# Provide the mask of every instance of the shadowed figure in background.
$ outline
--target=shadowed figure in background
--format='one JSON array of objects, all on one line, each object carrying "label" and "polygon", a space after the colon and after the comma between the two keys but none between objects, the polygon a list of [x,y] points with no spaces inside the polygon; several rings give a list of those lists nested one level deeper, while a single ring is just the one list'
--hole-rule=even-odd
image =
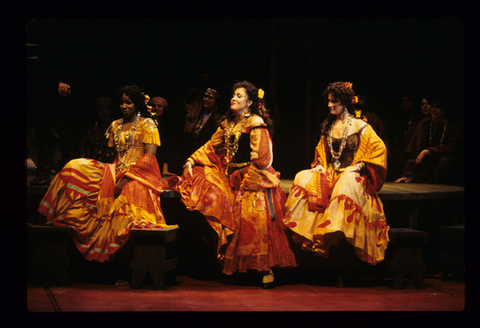
[{"label": "shadowed figure in background", "polygon": [[[73,125],[71,121],[72,116],[78,115],[77,109],[82,99],[79,85],[82,53],[81,36],[82,24],[81,20],[53,19],[39,19],[35,18],[27,20],[26,33],[27,77],[27,116],[29,129],[34,127],[34,137],[38,152],[35,178],[31,181],[30,185],[49,185],[51,181],[51,175],[54,168],[54,159],[56,150],[59,146],[65,158],[72,156],[78,144],[76,137],[80,135],[78,130],[83,126],[81,124]],[[60,120],[68,127],[64,129],[62,124],[54,124]]]},{"label": "shadowed figure in background", "polygon": [[96,120],[87,130],[86,135],[82,138],[81,149],[81,157],[90,158],[106,163],[112,163],[116,156],[115,150],[108,146],[108,140],[105,136],[105,133],[113,120],[112,114],[114,109],[114,102],[108,97],[99,97],[95,102]]},{"label": "shadowed figure in background", "polygon": [[463,176],[464,170],[464,133],[463,120],[457,119],[452,115],[450,115],[455,108],[452,102],[446,96],[439,94],[435,94],[431,96],[426,96],[425,101],[428,102],[431,116],[426,118],[418,125],[411,138],[408,146],[405,151],[406,157],[406,163],[403,176],[394,182],[401,182],[434,183],[443,184],[464,185],[464,180]]},{"label": "shadowed figure in background", "polygon": [[179,132],[180,127],[177,118],[170,108],[166,99],[159,96],[153,96],[149,102],[152,117],[157,125],[162,145],[157,151],[157,160],[163,176],[180,175],[182,171],[180,153],[181,134]]}]

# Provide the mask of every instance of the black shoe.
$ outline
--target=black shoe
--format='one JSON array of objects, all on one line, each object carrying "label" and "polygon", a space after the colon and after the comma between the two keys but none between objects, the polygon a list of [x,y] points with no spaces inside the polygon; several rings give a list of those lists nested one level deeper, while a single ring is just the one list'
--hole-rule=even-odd
[{"label": "black shoe", "polygon": [[49,175],[37,175],[30,183],[30,185],[34,186],[49,185],[51,181],[51,179]]},{"label": "black shoe", "polygon": [[273,289],[275,287],[275,283],[273,282],[269,282],[271,283],[263,283],[263,289]]}]

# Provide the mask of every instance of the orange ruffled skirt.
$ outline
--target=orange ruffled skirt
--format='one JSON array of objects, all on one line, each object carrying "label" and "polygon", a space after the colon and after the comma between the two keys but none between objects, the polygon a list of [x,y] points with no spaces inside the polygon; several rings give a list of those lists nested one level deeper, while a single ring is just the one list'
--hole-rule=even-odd
[{"label": "orange ruffled skirt", "polygon": [[[219,237],[217,253],[219,258],[224,261],[223,272],[228,275],[249,270],[267,271],[274,266],[283,267],[296,266],[297,264],[288,236],[288,231],[283,222],[284,205],[286,198],[285,194],[280,187],[269,188],[256,191],[249,191],[241,190],[242,175],[248,173],[248,166],[243,173],[240,169],[233,173],[229,180],[215,167],[195,166],[193,176],[183,181],[179,186],[183,201],[189,210],[197,210],[204,214],[208,222],[217,233]],[[271,168],[272,174],[276,173]]]},{"label": "orange ruffled skirt", "polygon": [[383,209],[383,205],[377,194],[372,195],[366,192],[365,178],[356,173],[343,173],[339,174],[329,165],[325,174],[328,186],[331,191],[330,197],[326,204],[324,209],[320,208],[314,209],[309,204],[310,197],[309,189],[315,187],[315,174],[324,174],[320,172],[313,173],[309,170],[305,170],[298,173],[290,190],[286,204],[285,225],[295,233],[293,237],[295,241],[301,245],[303,250],[312,252],[323,257],[328,256],[330,246],[338,244],[340,239],[344,238],[355,247],[356,254],[362,260],[371,264],[375,264],[383,260],[388,243],[388,227]]},{"label": "orange ruffled skirt", "polygon": [[[132,179],[124,187],[120,196],[113,198],[113,190],[115,183],[115,173],[114,164],[107,164],[91,159],[82,159],[71,160],[56,176],[39,206],[39,212],[47,217],[47,221],[57,225],[74,227],[74,240],[77,247],[87,260],[92,260],[101,262],[112,260],[114,253],[126,243],[131,229],[160,229],[167,226],[160,205],[159,191],[148,187],[140,180]],[[147,161],[151,159],[146,156]]]}]

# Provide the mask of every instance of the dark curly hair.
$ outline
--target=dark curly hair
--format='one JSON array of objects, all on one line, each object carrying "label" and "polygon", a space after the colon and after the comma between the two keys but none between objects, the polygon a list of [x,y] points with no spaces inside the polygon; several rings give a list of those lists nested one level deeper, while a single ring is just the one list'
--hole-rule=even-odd
[{"label": "dark curly hair", "polygon": [[[354,91],[346,85],[345,81],[331,82],[323,92],[323,96],[326,103],[328,103],[328,96],[332,93],[334,100],[338,101],[342,105],[346,107],[349,114],[353,113],[355,109],[354,105],[352,104],[352,100],[355,95]],[[327,117],[322,124],[321,134],[327,134],[331,125],[336,118],[335,116],[329,113]]]},{"label": "dark curly hair", "polygon": [[115,96],[115,100],[118,106],[121,102],[122,98],[123,94],[124,94],[130,98],[134,104],[137,110],[142,116],[146,116],[147,108],[145,102],[145,97],[143,89],[142,89],[136,85],[124,85],[116,90]]},{"label": "dark curly hair", "polygon": [[[255,114],[263,118],[264,121],[267,125],[269,132],[272,133],[273,131],[273,124],[270,118],[263,113],[260,109],[260,105],[261,107],[262,103],[265,108],[266,104],[258,98],[258,89],[253,83],[246,81],[239,81],[233,84],[231,91],[233,95],[236,89],[241,88],[245,88],[248,98],[252,103],[250,107],[250,113]],[[230,110],[226,112],[226,117],[228,121],[235,120],[235,114]]]}]

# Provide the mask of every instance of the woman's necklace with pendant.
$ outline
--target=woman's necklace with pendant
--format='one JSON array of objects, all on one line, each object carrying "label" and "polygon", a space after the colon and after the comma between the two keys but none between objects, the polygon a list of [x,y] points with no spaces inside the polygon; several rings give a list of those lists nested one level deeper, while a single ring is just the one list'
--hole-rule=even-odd
[{"label": "woman's necklace with pendant", "polygon": [[130,148],[133,137],[133,132],[135,129],[141,117],[137,116],[135,120],[129,130],[126,131],[126,134],[124,139],[125,141],[121,147],[120,136],[122,132],[123,123],[123,119],[121,122],[118,126],[115,135],[114,139],[117,152],[121,158],[122,157],[127,153]]},{"label": "woman's necklace with pendant", "polygon": [[335,170],[336,170],[340,169],[341,163],[339,159],[346,145],[348,134],[349,128],[351,124],[351,116],[349,115],[348,114],[347,118],[343,132],[341,143],[338,152],[334,152],[332,144],[333,134],[333,128],[334,124],[331,125],[330,130],[328,134],[327,141],[329,149],[333,159],[333,165]]},{"label": "woman's necklace with pendant", "polygon": [[239,140],[241,135],[245,130],[246,122],[248,117],[244,117],[240,130],[239,128],[236,133],[233,133],[233,130],[236,124],[235,120],[231,123],[229,128],[225,130],[224,137],[225,147],[227,152],[226,157],[226,168],[225,172],[228,177],[228,173],[230,166],[230,164],[234,157],[238,149],[239,145]]}]

